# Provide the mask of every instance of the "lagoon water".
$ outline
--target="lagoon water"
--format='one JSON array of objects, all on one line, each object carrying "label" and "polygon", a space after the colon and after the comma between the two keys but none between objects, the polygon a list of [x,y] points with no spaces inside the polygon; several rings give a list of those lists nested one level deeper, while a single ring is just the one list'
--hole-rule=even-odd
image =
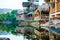
[{"label": "lagoon water", "polygon": [[15,35],[12,34],[8,35],[0,35],[0,38],[9,38],[11,40],[28,40],[26,39],[25,39],[23,35],[17,36],[19,35]]},{"label": "lagoon water", "polygon": [[[28,40],[24,37],[25,36],[21,34],[17,35],[14,35],[13,32],[17,29],[15,27],[17,26],[11,25],[0,24],[0,38],[9,38],[11,40]],[[11,34],[11,32],[12,32],[12,33]]]}]

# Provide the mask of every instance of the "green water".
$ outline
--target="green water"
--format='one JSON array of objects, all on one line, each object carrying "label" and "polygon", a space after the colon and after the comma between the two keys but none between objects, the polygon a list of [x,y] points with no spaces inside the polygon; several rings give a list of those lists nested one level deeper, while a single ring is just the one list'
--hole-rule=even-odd
[{"label": "green water", "polygon": [[16,26],[14,25],[12,25],[0,24],[0,31],[12,32],[10,33],[15,34],[16,31],[14,30],[16,30]]}]

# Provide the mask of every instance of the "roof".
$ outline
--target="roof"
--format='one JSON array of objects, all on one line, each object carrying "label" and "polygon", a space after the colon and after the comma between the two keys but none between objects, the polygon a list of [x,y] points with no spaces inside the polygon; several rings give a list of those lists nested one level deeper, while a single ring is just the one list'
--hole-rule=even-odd
[{"label": "roof", "polygon": [[33,14],[35,12],[29,12],[27,15]]}]

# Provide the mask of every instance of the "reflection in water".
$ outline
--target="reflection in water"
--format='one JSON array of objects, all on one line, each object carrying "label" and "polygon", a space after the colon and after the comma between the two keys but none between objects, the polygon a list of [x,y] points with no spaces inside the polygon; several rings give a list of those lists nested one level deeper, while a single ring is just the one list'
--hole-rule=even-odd
[{"label": "reflection in water", "polygon": [[0,31],[0,35],[10,35],[11,33],[10,31],[9,33],[5,31]]},{"label": "reflection in water", "polygon": [[14,34],[16,27],[15,25],[10,25],[0,24],[0,30],[3,31],[10,32]]},{"label": "reflection in water", "polygon": [[18,37],[18,35],[14,35],[10,34],[11,35],[1,35],[0,38],[9,38],[11,40],[27,40],[23,38],[25,37],[23,35],[19,35]]},{"label": "reflection in water", "polygon": [[15,29],[16,31],[16,26],[14,25],[12,25],[0,24],[0,39],[2,37],[6,38],[6,37],[11,39],[9,40],[28,40],[24,37],[25,36],[21,34],[17,35],[16,36],[16,32]]}]

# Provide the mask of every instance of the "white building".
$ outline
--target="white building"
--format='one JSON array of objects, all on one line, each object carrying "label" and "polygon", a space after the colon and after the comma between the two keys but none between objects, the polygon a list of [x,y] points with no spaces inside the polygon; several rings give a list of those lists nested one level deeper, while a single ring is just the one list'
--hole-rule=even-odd
[{"label": "white building", "polygon": [[20,11],[19,10],[16,18],[18,20],[24,20],[25,19],[24,16],[25,18],[23,10]]}]

